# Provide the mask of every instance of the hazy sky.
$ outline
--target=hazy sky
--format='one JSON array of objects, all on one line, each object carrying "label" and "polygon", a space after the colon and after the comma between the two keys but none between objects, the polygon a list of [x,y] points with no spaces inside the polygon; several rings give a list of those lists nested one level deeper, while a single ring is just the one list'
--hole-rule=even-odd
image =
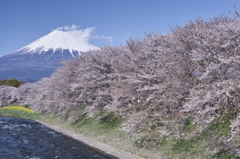
[{"label": "hazy sky", "polygon": [[147,32],[156,32],[166,33],[170,31],[169,26],[175,24],[183,25],[189,20],[193,20],[199,17],[205,19],[214,17],[224,13],[229,16],[228,11],[229,10],[233,11],[233,5],[234,3],[240,12],[240,0],[0,0],[0,56],[2,56],[13,52],[23,47],[56,29],[60,29],[64,30],[64,25],[67,30],[72,27],[86,34],[86,39],[92,44],[98,47],[107,44],[116,46],[117,45],[125,44],[125,41],[131,36],[134,38],[143,38],[145,35],[144,31]]}]

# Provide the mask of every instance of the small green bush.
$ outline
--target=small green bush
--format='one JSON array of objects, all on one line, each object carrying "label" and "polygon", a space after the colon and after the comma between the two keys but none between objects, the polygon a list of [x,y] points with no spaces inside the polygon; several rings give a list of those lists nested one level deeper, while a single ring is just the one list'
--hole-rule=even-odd
[{"label": "small green bush", "polygon": [[153,123],[150,127],[151,130],[157,129],[155,128],[158,127],[154,124]]},{"label": "small green bush", "polygon": [[161,122],[157,122],[157,126],[163,127],[164,125],[165,127],[165,124]]},{"label": "small green bush", "polygon": [[0,85],[4,85],[18,87],[23,84],[25,83],[21,81],[19,81],[16,79],[10,79],[8,80],[0,80]]},{"label": "small green bush", "polygon": [[190,118],[185,119],[184,126],[182,130],[184,132],[190,132],[190,131],[195,129],[197,126],[197,124],[193,124],[193,120],[194,122],[193,118],[190,117]]}]

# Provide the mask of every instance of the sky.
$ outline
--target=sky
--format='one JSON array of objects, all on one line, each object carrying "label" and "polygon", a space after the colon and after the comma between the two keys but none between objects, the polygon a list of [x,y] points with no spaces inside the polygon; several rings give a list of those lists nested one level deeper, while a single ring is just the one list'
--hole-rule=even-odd
[{"label": "sky", "polygon": [[232,16],[227,11],[233,11],[234,3],[240,12],[240,0],[0,0],[0,56],[3,56],[13,52],[27,45],[41,37],[48,34],[54,30],[75,31],[87,41],[92,44],[98,47],[105,45],[117,46],[120,45],[125,45],[127,40],[131,37],[141,39],[145,37],[145,32],[160,32],[164,34],[170,32],[170,26],[177,24],[182,26],[190,20],[194,20],[200,17],[204,19],[212,18],[223,14]]}]

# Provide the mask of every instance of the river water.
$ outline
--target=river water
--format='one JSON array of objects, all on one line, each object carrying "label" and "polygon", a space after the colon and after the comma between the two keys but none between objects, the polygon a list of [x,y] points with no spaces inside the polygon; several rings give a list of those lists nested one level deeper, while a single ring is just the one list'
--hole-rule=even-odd
[{"label": "river water", "polygon": [[90,149],[85,147],[76,141],[66,137],[59,133],[54,131],[43,125],[39,123],[30,120],[14,118],[0,117],[0,158],[3,159],[106,159],[108,158]]}]

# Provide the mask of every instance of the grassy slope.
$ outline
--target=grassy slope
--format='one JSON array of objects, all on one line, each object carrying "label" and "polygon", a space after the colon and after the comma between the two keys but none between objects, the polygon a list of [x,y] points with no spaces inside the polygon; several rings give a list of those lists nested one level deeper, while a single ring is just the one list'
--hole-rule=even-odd
[{"label": "grassy slope", "polygon": [[[68,117],[62,118],[55,115],[47,114],[40,115],[27,108],[19,106],[10,106],[6,107],[0,108],[0,116],[4,116],[40,120],[60,127],[96,140],[140,156],[151,159],[156,158],[225,158],[234,159],[239,157],[230,154],[229,150],[221,149],[222,143],[217,141],[222,138],[229,136],[230,131],[229,127],[230,121],[233,117],[232,113],[228,112],[221,117],[217,119],[211,124],[201,133],[191,138],[186,139],[184,135],[179,138],[177,138],[172,135],[162,137],[157,137],[154,139],[148,137],[147,135],[137,139],[128,135],[123,131],[120,130],[124,120],[121,116],[117,116],[110,112],[103,111],[97,112],[93,118],[89,118],[85,112],[77,118],[74,122],[68,122]],[[182,129],[183,134],[188,134],[195,130],[199,125],[193,124],[193,120],[190,118],[185,121],[185,125]],[[221,150],[217,152],[213,151],[220,147]],[[155,130],[153,126],[151,134],[154,134]]]},{"label": "grassy slope", "polygon": [[8,107],[4,107],[0,108],[0,116],[7,117],[22,118],[35,120],[36,119],[40,119],[40,114],[37,113],[32,110],[22,106],[6,106]]},{"label": "grassy slope", "polygon": [[227,140],[230,136],[230,127],[231,121],[234,117],[231,111],[227,111],[227,112],[223,114],[220,118],[218,118],[208,125],[204,131],[200,133],[196,133],[193,137],[189,137],[201,125],[194,124],[192,118],[186,119],[184,126],[181,130],[180,137],[176,138],[175,134],[171,134],[171,135],[160,138],[155,137],[155,139],[152,138],[154,137],[144,136],[136,141],[136,145],[140,148],[153,150],[160,151],[166,154],[168,157],[173,159],[178,158],[184,159],[187,158],[198,158],[200,159],[205,158],[232,159],[236,159],[240,157],[231,153],[232,148],[228,148],[223,144],[223,140]]}]

